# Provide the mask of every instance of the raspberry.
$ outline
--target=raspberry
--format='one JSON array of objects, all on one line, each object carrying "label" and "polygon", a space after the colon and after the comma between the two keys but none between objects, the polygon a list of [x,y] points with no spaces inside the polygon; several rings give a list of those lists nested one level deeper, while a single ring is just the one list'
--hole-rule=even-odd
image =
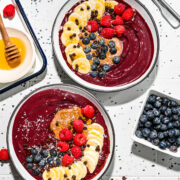
[{"label": "raspberry", "polygon": [[67,166],[71,165],[74,161],[74,157],[70,156],[67,154],[65,154],[62,159],[62,166]]},{"label": "raspberry", "polygon": [[9,160],[9,154],[7,149],[1,149],[0,152],[0,160],[7,161],[5,160]]},{"label": "raspberry", "polygon": [[4,17],[9,18],[13,18],[15,14],[15,6],[11,4],[8,5],[4,8],[3,13]]},{"label": "raspberry", "polygon": [[94,32],[98,31],[99,27],[98,23],[94,20],[91,20],[88,22],[87,29],[89,32]]},{"label": "raspberry", "polygon": [[119,26],[115,26],[115,32],[118,37],[120,37],[125,31],[125,27],[122,25],[117,25]]},{"label": "raspberry", "polygon": [[74,120],[73,122],[73,126],[75,130],[77,133],[81,133],[83,130],[84,125],[82,120]]},{"label": "raspberry", "polygon": [[111,16],[110,15],[106,15],[104,16],[103,16],[100,22],[101,25],[105,27],[110,27],[111,25]]},{"label": "raspberry", "polygon": [[61,141],[57,143],[58,148],[59,146],[59,151],[62,152],[66,152],[69,148],[69,144],[65,142]]},{"label": "raspberry", "polygon": [[124,22],[122,18],[123,17],[121,17],[117,15],[115,19],[115,20],[112,21],[112,24],[115,25],[120,25],[124,24]]},{"label": "raspberry", "polygon": [[83,134],[76,134],[74,138],[74,143],[79,146],[81,146],[85,144],[86,142],[86,136]]},{"label": "raspberry", "polygon": [[123,14],[122,13],[122,18],[127,21],[132,19],[132,18],[134,14],[133,9],[129,8],[130,9],[125,10]]},{"label": "raspberry", "polygon": [[72,132],[68,129],[64,128],[66,129],[62,129],[59,134],[61,140],[64,141],[68,141],[72,139],[73,137],[73,136]]},{"label": "raspberry", "polygon": [[79,146],[75,146],[71,148],[72,155],[77,159],[79,159],[81,157],[82,153],[81,148]]},{"label": "raspberry", "polygon": [[114,10],[115,14],[120,15],[124,12],[125,8],[126,7],[122,4],[121,3],[117,4],[114,8]]},{"label": "raspberry", "polygon": [[95,111],[93,107],[89,105],[86,105],[85,107],[80,110],[82,110],[82,114],[89,118],[92,118],[94,115]]},{"label": "raspberry", "polygon": [[103,38],[111,39],[114,35],[114,30],[111,28],[103,28],[101,32],[101,36],[105,37]]}]

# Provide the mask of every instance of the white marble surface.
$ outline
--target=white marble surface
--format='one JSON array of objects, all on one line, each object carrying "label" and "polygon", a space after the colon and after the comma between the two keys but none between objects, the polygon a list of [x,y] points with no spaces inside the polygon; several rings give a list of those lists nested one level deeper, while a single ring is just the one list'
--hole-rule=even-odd
[{"label": "white marble surface", "polygon": [[[161,44],[159,61],[150,76],[137,86],[123,92],[111,93],[102,93],[92,92],[104,105],[112,119],[115,128],[116,138],[115,156],[111,166],[106,174],[102,179],[105,180],[110,179],[117,180],[121,180],[123,175],[129,180],[180,180],[180,159],[173,158],[162,153],[155,151],[136,143],[131,140],[131,136],[134,124],[148,89],[154,88],[180,99],[180,28],[176,30],[172,29],[162,17],[157,8],[152,2],[151,0],[140,0],[149,10],[152,14],[157,24],[160,35]],[[44,85],[56,83],[74,83],[64,74],[53,56],[51,44],[51,31],[54,20],[58,11],[65,1],[66,0],[22,0],[22,4],[28,16],[48,60],[47,72],[43,75],[36,78],[11,91],[0,96],[0,148],[7,147],[6,140],[6,136],[8,121],[12,112],[19,101],[31,91]],[[11,180],[13,179],[18,180],[22,179],[18,175],[11,163],[5,163],[0,168],[0,179]],[[180,13],[180,0],[167,0],[176,10]]]}]

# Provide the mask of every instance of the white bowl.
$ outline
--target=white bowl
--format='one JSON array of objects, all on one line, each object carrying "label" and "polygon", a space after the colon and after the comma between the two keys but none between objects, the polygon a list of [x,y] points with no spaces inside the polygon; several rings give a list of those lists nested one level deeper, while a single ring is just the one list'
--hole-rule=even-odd
[{"label": "white bowl", "polygon": [[110,153],[103,168],[93,179],[100,179],[107,170],[110,165],[111,162],[114,154],[115,144],[115,135],[113,125],[109,116],[104,108],[98,101],[94,96],[87,91],[81,88],[71,85],[60,84],[56,84],[54,85],[50,85],[39,88],[32,92],[24,98],[22,100],[17,106],[14,111],[10,119],[8,127],[7,139],[8,147],[11,159],[14,165],[19,173],[23,178],[24,179],[30,180],[34,180],[34,179],[28,172],[21,163],[17,157],[16,153],[14,149],[12,138],[13,128],[15,118],[20,109],[23,105],[29,98],[35,94],[44,90],[53,89],[58,89],[78,94],[86,98],[94,104],[98,109],[103,117],[107,127],[109,135],[110,145]]},{"label": "white bowl", "polygon": [[[0,83],[7,83],[15,81],[21,78],[28,73],[31,69],[35,61],[35,50],[32,39],[31,38],[28,34],[17,29],[11,28],[6,28],[8,33],[10,37],[16,37],[22,40],[24,43],[26,47],[26,56],[23,63],[17,67],[11,70],[1,70],[0,68]],[[2,39],[1,33],[0,35],[0,39]]]},{"label": "white bowl", "polygon": [[139,114],[138,118],[135,125],[132,137],[133,140],[139,143],[149,147],[153,149],[157,150],[166,154],[176,157],[180,157],[180,149],[179,147],[177,152],[172,152],[168,149],[163,150],[159,148],[160,147],[154,145],[150,142],[142,138],[138,138],[135,134],[136,131],[138,126],[140,116],[142,115],[143,111],[147,101],[148,97],[152,94],[156,95],[160,97],[166,97],[170,99],[170,100],[174,100],[179,104],[180,104],[180,100],[172,97],[166,94],[159,92],[155,90],[149,90],[148,94],[146,98],[143,103],[142,109]]},{"label": "white bowl", "polygon": [[159,50],[159,36],[157,28],[154,20],[152,16],[148,10],[142,3],[137,0],[128,0],[127,3],[129,4],[139,12],[145,20],[151,30],[154,43],[154,53],[152,61],[147,71],[138,79],[128,84],[127,84],[120,86],[107,87],[93,84],[86,81],[77,76],[68,66],[65,61],[61,52],[59,44],[59,32],[61,23],[64,18],[65,14],[71,9],[73,5],[77,3],[80,0],[68,0],[63,6],[60,10],[55,20],[52,31],[52,42],[54,50],[54,52],[61,66],[68,76],[81,85],[87,88],[98,91],[109,92],[127,89],[139,83],[143,80],[149,75],[156,63],[158,58]]}]

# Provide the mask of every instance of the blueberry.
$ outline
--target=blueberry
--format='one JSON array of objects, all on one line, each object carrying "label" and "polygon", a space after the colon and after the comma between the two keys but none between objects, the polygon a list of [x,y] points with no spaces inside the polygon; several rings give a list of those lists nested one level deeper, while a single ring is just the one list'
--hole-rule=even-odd
[{"label": "blueberry", "polygon": [[155,130],[160,130],[161,126],[160,124],[155,126],[154,127]]},{"label": "blueberry", "polygon": [[52,162],[55,160],[51,157],[48,157],[47,159],[47,163],[51,165],[55,162]]},{"label": "blueberry", "polygon": [[178,106],[177,109],[177,114],[180,115],[180,106]]},{"label": "blueberry", "polygon": [[110,70],[110,66],[108,64],[104,64],[103,66],[103,70],[106,72],[109,72]]},{"label": "blueberry", "polygon": [[158,138],[161,139],[165,138],[164,137],[164,134],[161,132],[158,133]]},{"label": "blueberry", "polygon": [[160,111],[158,109],[154,108],[153,111],[154,115],[156,116],[160,116]]},{"label": "blueberry", "polygon": [[82,43],[86,45],[90,43],[90,38],[89,37],[85,37],[82,39]]},{"label": "blueberry", "polygon": [[144,137],[148,137],[150,133],[150,129],[146,128],[145,127],[142,131],[142,133]]},{"label": "blueberry", "polygon": [[171,108],[173,114],[178,114],[178,108],[174,107]]},{"label": "blueberry", "polygon": [[96,38],[96,34],[95,33],[91,33],[89,36],[91,40],[95,40]]},{"label": "blueberry", "polygon": [[171,145],[172,144],[168,141],[166,141],[167,148],[169,148]]},{"label": "blueberry", "polygon": [[170,108],[167,108],[165,112],[166,117],[167,116],[171,116],[172,112]]},{"label": "blueberry", "polygon": [[93,61],[94,64],[99,65],[100,63],[100,62],[98,58],[95,58]]},{"label": "blueberry", "polygon": [[171,100],[170,103],[171,108],[172,107],[176,107],[177,106],[177,102],[175,100]]},{"label": "blueberry", "polygon": [[33,169],[32,173],[33,171],[33,175],[38,176],[40,174],[40,170],[37,168],[38,169]]},{"label": "blueberry", "polygon": [[149,121],[148,121],[145,123],[145,127],[150,128],[152,125],[153,124]]},{"label": "blueberry", "polygon": [[173,137],[175,133],[174,129],[170,129],[169,131],[168,129],[168,133],[169,137]]},{"label": "blueberry", "polygon": [[104,77],[106,73],[104,72],[106,71],[100,71],[98,74],[99,77],[102,78]]},{"label": "blueberry", "polygon": [[96,71],[97,69],[97,65],[96,64],[92,64],[91,67],[91,68],[92,71]]},{"label": "blueberry", "polygon": [[108,46],[104,45],[101,47],[101,51],[105,53],[108,51]]},{"label": "blueberry", "polygon": [[162,120],[162,121],[164,124],[168,124],[170,121],[169,117],[164,117]]},{"label": "blueberry", "polygon": [[177,152],[177,146],[172,146],[168,149],[170,149],[170,151],[175,152]]},{"label": "blueberry", "polygon": [[172,137],[168,138],[168,140],[171,144],[175,142],[176,140],[176,138],[175,137]]},{"label": "blueberry", "polygon": [[137,137],[142,138],[142,132],[140,130],[136,130],[135,134],[136,134]]},{"label": "blueberry", "polygon": [[152,140],[153,139],[157,138],[157,132],[158,131],[155,130],[151,131],[149,136]]},{"label": "blueberry", "polygon": [[169,122],[168,125],[168,129],[170,129],[174,128],[174,126],[172,122]]},{"label": "blueberry", "polygon": [[26,169],[27,168],[28,169],[32,169],[33,168],[33,164],[31,163],[27,163]]},{"label": "blueberry", "polygon": [[93,49],[97,49],[98,47],[98,43],[99,42],[95,41],[91,44],[91,48]]},{"label": "blueberry", "polygon": [[91,77],[95,78],[98,74],[98,72],[97,71],[93,71],[90,73]]},{"label": "blueberry", "polygon": [[161,141],[159,144],[159,148],[164,149],[168,148],[167,147],[167,145],[165,141]]},{"label": "blueberry", "polygon": [[35,148],[31,150],[31,153],[34,155],[36,155],[38,152]]},{"label": "blueberry", "polygon": [[103,59],[102,60],[106,58],[106,54],[103,52],[102,51],[99,55],[99,59]]},{"label": "blueberry", "polygon": [[110,50],[109,50],[111,54],[116,54],[117,53],[117,49],[115,48],[110,48]]},{"label": "blueberry", "polygon": [[159,139],[157,138],[155,139],[153,139],[152,142],[155,146],[158,146],[159,142]]},{"label": "blueberry", "polygon": [[157,125],[160,124],[161,120],[160,122],[160,118],[156,117],[153,119],[153,124]]},{"label": "blueberry", "polygon": [[46,165],[46,161],[43,159],[38,163],[40,167],[44,167]]},{"label": "blueberry", "polygon": [[42,158],[42,156],[37,154],[34,158],[35,163],[36,162],[40,162]]},{"label": "blueberry", "polygon": [[92,55],[91,54],[87,54],[86,57],[89,61],[90,60],[92,59]]},{"label": "blueberry", "polygon": [[175,121],[173,124],[174,127],[179,128],[180,126],[180,121]]},{"label": "blueberry", "polygon": [[33,156],[31,155],[26,157],[26,162],[28,163],[32,163],[33,161]]},{"label": "blueberry", "polygon": [[180,145],[180,137],[178,137],[176,141],[177,144]]},{"label": "blueberry", "polygon": [[164,133],[163,131],[164,137],[168,137],[168,131],[164,131]]},{"label": "blueberry", "polygon": [[161,124],[161,128],[159,128],[163,131],[167,130],[168,129],[166,124]]},{"label": "blueberry", "polygon": [[61,158],[63,155],[63,153],[61,152],[59,152],[57,157]]},{"label": "blueberry", "polygon": [[61,161],[58,157],[56,160],[56,165],[60,165],[61,163]]},{"label": "blueberry", "polygon": [[154,107],[150,104],[148,102],[145,106],[145,110],[147,111],[148,110],[152,110],[153,108]]},{"label": "blueberry", "polygon": [[144,127],[144,124],[140,122],[138,123],[138,127]]},{"label": "blueberry", "polygon": [[178,115],[174,114],[173,113],[172,118],[174,121],[175,121],[179,119]]},{"label": "blueberry", "polygon": [[156,96],[152,95],[150,95],[147,101],[148,103],[153,104],[154,104],[156,100]]},{"label": "blueberry", "polygon": [[180,136],[180,130],[178,129],[174,129],[175,133],[175,136]]},{"label": "blueberry", "polygon": [[57,155],[57,151],[55,149],[51,149],[50,151],[50,155],[54,157],[58,156]]},{"label": "blueberry", "polygon": [[118,64],[120,61],[120,57],[118,56],[114,56],[113,58],[113,62],[114,64]]},{"label": "blueberry", "polygon": [[84,49],[84,51],[86,54],[91,52],[91,47],[90,46],[86,46]]},{"label": "blueberry", "polygon": [[156,108],[160,108],[161,106],[161,102],[160,101],[156,101],[154,104],[154,105]]},{"label": "blueberry", "polygon": [[163,106],[165,105],[161,106],[159,110],[163,113],[166,111],[167,107],[168,106]]},{"label": "blueberry", "polygon": [[100,45],[104,45],[105,44],[105,40],[104,39],[100,39],[99,42]]},{"label": "blueberry", "polygon": [[147,122],[148,119],[146,115],[141,115],[140,120],[140,122],[144,123]]},{"label": "blueberry", "polygon": [[147,114],[146,112],[148,119],[153,119],[155,116],[153,110],[148,110],[150,111],[147,111]]},{"label": "blueberry", "polygon": [[108,45],[109,45],[110,48],[114,48],[115,46],[115,42],[111,40]]},{"label": "blueberry", "polygon": [[48,151],[44,149],[42,149],[40,153],[42,156],[43,157],[45,158],[48,157]]},{"label": "blueberry", "polygon": [[164,105],[168,105],[169,101],[169,99],[165,97],[166,98],[163,98],[162,102]]}]

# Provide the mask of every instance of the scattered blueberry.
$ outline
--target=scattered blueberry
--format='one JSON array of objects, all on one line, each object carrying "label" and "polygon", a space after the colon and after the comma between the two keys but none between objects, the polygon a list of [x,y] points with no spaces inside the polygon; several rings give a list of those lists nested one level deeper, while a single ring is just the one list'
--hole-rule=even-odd
[{"label": "scattered blueberry", "polygon": [[28,169],[32,169],[33,168],[33,164],[31,163],[27,163],[26,169],[27,168]]},{"label": "scattered blueberry", "polygon": [[61,153],[60,151],[57,156],[57,157],[61,158],[63,155],[62,151]]},{"label": "scattered blueberry", "polygon": [[99,65],[100,63],[100,62],[98,58],[95,58],[93,61],[94,64]]},{"label": "scattered blueberry", "polygon": [[90,43],[90,38],[89,37],[85,37],[82,39],[82,43],[86,45]]},{"label": "scattered blueberry", "polygon": [[111,40],[108,45],[109,45],[110,48],[114,48],[115,46],[115,42],[112,40]]},{"label": "scattered blueberry", "polygon": [[110,71],[110,66],[108,64],[104,64],[106,65],[103,65],[103,70],[106,72]]},{"label": "scattered blueberry", "polygon": [[31,155],[26,157],[26,162],[28,163],[32,163],[33,161],[33,156]]},{"label": "scattered blueberry", "polygon": [[106,54],[103,52],[102,51],[99,55],[99,59],[105,60],[104,59],[106,58]]},{"label": "scattered blueberry", "polygon": [[60,165],[61,163],[61,161],[58,157],[56,160],[56,165]]},{"label": "scattered blueberry", "polygon": [[89,36],[91,40],[95,40],[96,38],[96,34],[95,33],[91,33]]},{"label": "scattered blueberry", "polygon": [[98,43],[99,42],[95,41],[91,44],[91,48],[93,49],[97,49],[98,47]]},{"label": "scattered blueberry", "polygon": [[34,155],[36,155],[38,152],[35,148],[31,150],[31,153]]},{"label": "scattered blueberry", "polygon": [[145,124],[146,129],[147,128],[150,128],[152,125],[153,124],[149,121],[148,120]]},{"label": "scattered blueberry", "polygon": [[46,161],[43,159],[38,163],[40,167],[44,167],[46,165]]},{"label": "scattered blueberry", "polygon": [[98,74],[98,71],[93,71],[90,73],[91,77],[95,78]]},{"label": "scattered blueberry", "polygon": [[117,49],[115,48],[110,48],[110,50],[109,50],[111,54],[116,54],[117,53]]},{"label": "scattered blueberry", "polygon": [[40,153],[44,158],[48,157],[48,151],[44,149],[42,149]]},{"label": "scattered blueberry", "polygon": [[54,157],[58,156],[57,155],[57,151],[55,149],[51,149],[50,151],[50,155]]},{"label": "scattered blueberry", "polygon": [[35,163],[36,162],[40,162],[42,158],[42,156],[37,154],[34,158]]},{"label": "scattered blueberry", "polygon": [[92,55],[91,54],[87,54],[86,57],[89,61],[90,60],[92,59]]},{"label": "scattered blueberry", "polygon": [[118,56],[114,56],[113,58],[113,62],[114,64],[118,64],[120,61],[120,57]]},{"label": "scattered blueberry", "polygon": [[155,130],[151,131],[149,136],[152,140],[153,139],[157,138],[157,132],[158,131]]},{"label": "scattered blueberry", "polygon": [[91,47],[90,46],[86,46],[84,49],[84,51],[86,54],[91,52]]},{"label": "scattered blueberry", "polygon": [[33,169],[32,173],[33,171],[33,175],[38,176],[40,174],[40,170],[37,168],[38,169]]},{"label": "scattered blueberry", "polygon": [[108,51],[108,46],[104,45],[102,46],[101,47],[101,51],[105,53]]},{"label": "scattered blueberry", "polygon": [[140,130],[136,130],[135,134],[136,134],[137,137],[142,138],[142,136],[143,136],[141,131]]},{"label": "scattered blueberry", "polygon": [[99,42],[100,45],[104,45],[105,44],[105,40],[104,39],[100,39]]},{"label": "scattered blueberry", "polygon": [[51,165],[55,162],[52,162],[55,160],[51,157],[48,157],[47,159],[47,163]]},{"label": "scattered blueberry", "polygon": [[97,65],[96,64],[92,64],[91,67],[91,68],[92,71],[96,71],[97,69]]},{"label": "scattered blueberry", "polygon": [[164,149],[168,148],[167,147],[167,145],[165,141],[160,141],[159,144],[159,148]]},{"label": "scattered blueberry", "polygon": [[104,72],[106,71],[100,71],[98,74],[99,77],[102,78],[104,77],[106,73]]},{"label": "scattered blueberry", "polygon": [[142,133],[144,137],[148,137],[150,133],[150,129],[146,128],[145,127],[142,131]]}]

